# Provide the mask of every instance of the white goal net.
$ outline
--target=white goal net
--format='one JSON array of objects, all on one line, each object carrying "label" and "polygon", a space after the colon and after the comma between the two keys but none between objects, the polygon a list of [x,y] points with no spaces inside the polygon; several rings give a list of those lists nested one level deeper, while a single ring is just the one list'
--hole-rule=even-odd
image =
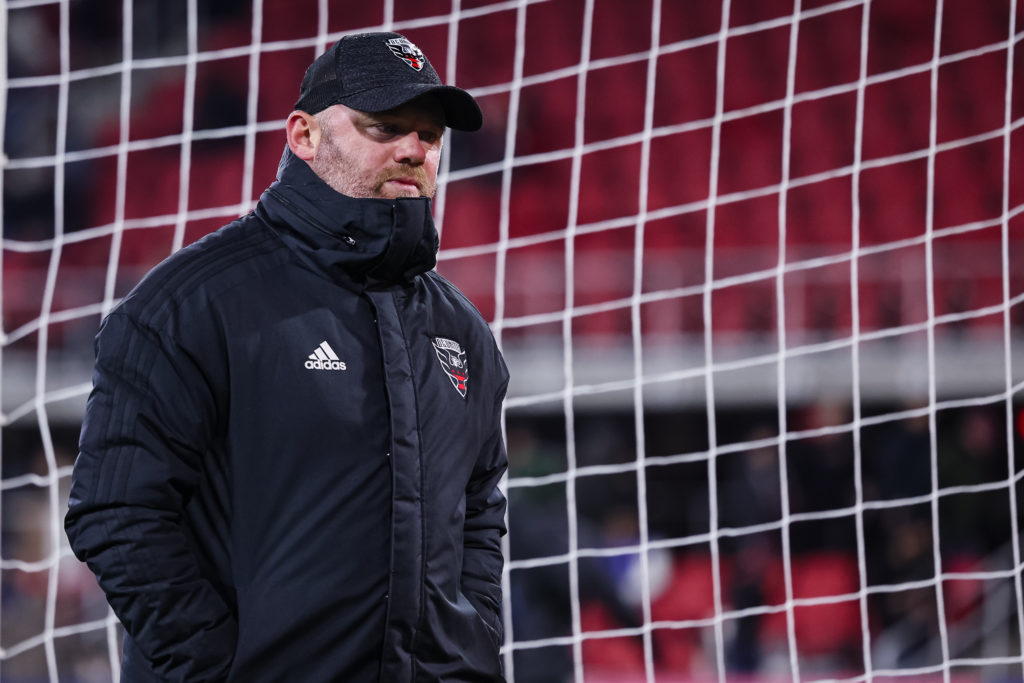
[{"label": "white goal net", "polygon": [[513,375],[504,415],[509,457],[503,658],[507,679],[518,683],[836,680],[1020,680],[1024,674],[1024,595],[1020,546],[1024,355],[1024,16],[1019,0],[370,0],[189,0],[181,1],[0,0],[0,245],[0,680],[11,683],[117,680],[121,632],[92,576],[69,552],[62,523],[98,323],[155,262],[247,211],[273,177],[284,142],[282,131],[305,67],[337,37],[362,30],[399,30],[425,51],[444,80],[472,91],[484,110],[485,128],[447,141],[433,210],[443,234],[438,269],[466,292],[491,323]]}]

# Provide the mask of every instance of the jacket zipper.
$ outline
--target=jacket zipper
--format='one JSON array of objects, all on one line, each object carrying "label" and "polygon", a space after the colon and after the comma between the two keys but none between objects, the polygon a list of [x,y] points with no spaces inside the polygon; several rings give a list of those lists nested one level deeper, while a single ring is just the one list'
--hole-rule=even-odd
[{"label": "jacket zipper", "polygon": [[320,222],[302,209],[289,199],[271,187],[266,190],[270,194],[283,204],[316,229],[332,237],[339,238],[349,246],[354,248],[358,242],[349,234],[330,230]]}]

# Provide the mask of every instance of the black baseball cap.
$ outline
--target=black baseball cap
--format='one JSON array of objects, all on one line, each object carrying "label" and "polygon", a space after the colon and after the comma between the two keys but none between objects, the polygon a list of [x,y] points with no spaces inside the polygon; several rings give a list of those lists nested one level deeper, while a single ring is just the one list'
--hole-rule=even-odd
[{"label": "black baseball cap", "polygon": [[299,99],[294,108],[313,115],[334,104],[341,104],[363,112],[381,112],[397,107],[419,96],[429,93],[438,100],[444,110],[446,126],[463,131],[477,131],[482,125],[481,110],[473,97],[465,90],[443,84],[435,70],[421,50],[398,32],[377,32],[344,36],[309,66],[301,83]]}]

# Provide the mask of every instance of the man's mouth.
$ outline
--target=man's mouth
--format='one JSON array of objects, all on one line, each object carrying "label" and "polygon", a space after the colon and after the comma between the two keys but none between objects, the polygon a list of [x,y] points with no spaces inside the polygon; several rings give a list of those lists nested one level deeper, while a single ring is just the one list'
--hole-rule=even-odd
[{"label": "man's mouth", "polygon": [[390,172],[383,172],[376,191],[392,197],[403,196],[428,196],[433,194],[432,185],[424,173],[419,173],[415,169],[402,171],[397,168]]}]

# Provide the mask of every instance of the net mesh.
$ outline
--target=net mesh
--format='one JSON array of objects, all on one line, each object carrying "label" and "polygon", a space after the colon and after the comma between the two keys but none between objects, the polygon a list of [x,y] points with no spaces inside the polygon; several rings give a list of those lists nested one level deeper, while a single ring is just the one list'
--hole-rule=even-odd
[{"label": "net mesh", "polygon": [[0,3],[0,113],[3,117],[0,232],[0,678],[11,682],[116,679],[121,633],[90,573],[71,556],[61,528],[77,434],[90,383],[92,338],[102,318],[157,261],[250,209],[276,172],[286,118],[307,65],[341,34],[371,30],[400,30],[429,55],[442,79],[474,93],[486,117],[480,133],[452,133],[444,148],[435,213],[443,237],[438,269],[467,293],[491,324],[514,375],[504,415],[509,455],[503,661],[509,681],[854,680],[1006,680],[1024,675],[1019,493],[1020,479],[1024,193],[1023,21],[1019,0],[845,1],[389,0],[361,3],[266,0],[168,3],[8,0]]}]

